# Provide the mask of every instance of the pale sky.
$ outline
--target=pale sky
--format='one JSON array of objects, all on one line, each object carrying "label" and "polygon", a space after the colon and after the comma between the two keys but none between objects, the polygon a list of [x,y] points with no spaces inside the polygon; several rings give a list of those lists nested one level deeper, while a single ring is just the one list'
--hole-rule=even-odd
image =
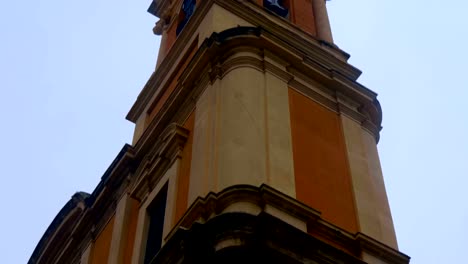
[{"label": "pale sky", "polygon": [[[106,169],[125,143],[131,142],[133,124],[125,120],[125,116],[154,68],[160,39],[151,32],[156,18],[145,12],[152,0],[83,0],[79,1],[45,0],[4,1],[0,1],[0,112],[2,124],[0,131],[3,149],[0,154],[1,180],[0,255],[4,264],[26,263],[39,240],[57,213],[76,191],[92,192]],[[468,5],[468,1],[412,0],[334,0],[327,3],[336,44],[351,55],[350,63],[364,72],[359,82],[378,93],[384,116],[379,151],[400,249],[411,257],[414,264],[466,263],[465,251],[468,244],[468,172],[468,124],[466,114],[468,55]]]}]

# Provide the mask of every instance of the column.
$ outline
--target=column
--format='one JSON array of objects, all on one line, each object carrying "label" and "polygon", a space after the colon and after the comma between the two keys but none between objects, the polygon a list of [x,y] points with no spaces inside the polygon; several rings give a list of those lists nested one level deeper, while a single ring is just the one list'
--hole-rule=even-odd
[{"label": "column", "polygon": [[312,0],[314,15],[316,21],[315,22],[317,33],[317,37],[322,40],[326,41],[330,43],[333,43],[333,39],[330,25],[327,11],[326,6],[325,0]]}]

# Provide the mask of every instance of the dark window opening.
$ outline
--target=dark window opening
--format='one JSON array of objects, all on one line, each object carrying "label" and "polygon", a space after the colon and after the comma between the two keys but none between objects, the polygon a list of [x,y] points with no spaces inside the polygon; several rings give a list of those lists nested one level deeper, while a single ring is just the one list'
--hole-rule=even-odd
[{"label": "dark window opening", "polygon": [[287,8],[286,8],[284,4],[285,4],[283,0],[263,0],[263,5],[264,7],[280,16],[285,18],[287,17],[289,12]]},{"label": "dark window opening", "polygon": [[196,4],[196,0],[184,0],[182,6],[181,11],[179,14],[179,22],[176,31],[176,35],[178,35],[186,25],[190,18],[193,14],[195,10]]},{"label": "dark window opening", "polygon": [[162,244],[162,240],[164,223],[165,211],[166,207],[167,195],[168,184],[166,183],[160,191],[147,209],[147,211],[149,218],[149,225],[147,237],[146,249],[145,253],[144,264],[149,264],[154,257],[156,256],[160,249]]}]

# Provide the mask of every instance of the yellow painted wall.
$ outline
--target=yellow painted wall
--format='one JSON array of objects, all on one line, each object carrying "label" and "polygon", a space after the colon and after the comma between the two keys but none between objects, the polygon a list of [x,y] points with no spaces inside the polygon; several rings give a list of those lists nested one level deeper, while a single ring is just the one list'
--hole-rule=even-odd
[{"label": "yellow painted wall", "polygon": [[123,258],[123,263],[126,264],[130,264],[131,262],[132,257],[136,231],[136,227],[138,222],[139,207],[139,203],[136,199],[130,198],[130,203],[131,208],[130,208],[128,224],[126,232],[127,232],[126,237],[127,240],[124,247]]}]

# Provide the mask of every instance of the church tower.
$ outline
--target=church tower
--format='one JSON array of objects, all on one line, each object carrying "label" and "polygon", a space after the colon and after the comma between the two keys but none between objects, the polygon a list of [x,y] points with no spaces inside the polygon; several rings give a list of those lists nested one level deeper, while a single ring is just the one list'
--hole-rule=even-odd
[{"label": "church tower", "polygon": [[325,0],[153,0],[148,11],[159,19],[152,31],[162,38],[155,70],[127,115],[127,119],[136,124],[132,145],[125,145],[91,194],[77,192],[58,214],[35,249],[29,263],[134,264],[177,263],[342,263],[399,264],[409,263],[409,257],[399,252],[377,150],[382,117],[382,111],[376,94],[356,81],[362,72],[346,62],[350,56],[334,44],[327,13]]}]

